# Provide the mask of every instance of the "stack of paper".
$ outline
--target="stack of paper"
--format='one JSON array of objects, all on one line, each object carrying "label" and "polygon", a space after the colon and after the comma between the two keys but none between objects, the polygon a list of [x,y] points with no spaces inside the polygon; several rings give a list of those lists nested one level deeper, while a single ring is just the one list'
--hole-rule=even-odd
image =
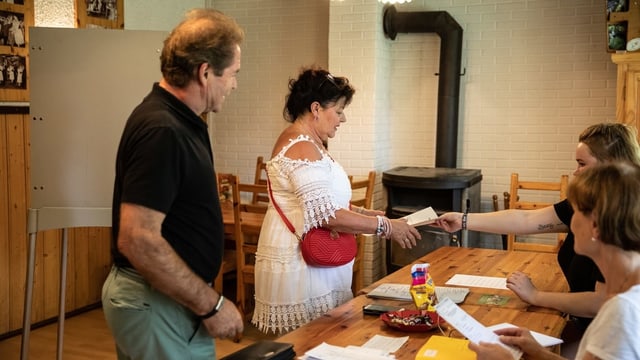
[{"label": "stack of paper", "polygon": [[391,360],[395,359],[395,356],[389,354],[384,351],[376,349],[354,346],[343,347],[331,345],[323,342],[323,343],[306,352],[304,356],[300,358],[304,360],[360,360],[364,359],[379,360]]},{"label": "stack of paper", "polygon": [[379,335],[375,335],[362,346],[351,346],[343,347],[331,345],[323,343],[306,352],[300,359],[305,360],[360,360],[364,359],[383,360],[392,360],[396,357],[390,353],[395,352],[407,342],[409,338],[408,336],[402,337],[391,337]]},{"label": "stack of paper", "polygon": [[410,284],[387,283],[380,285],[373,290],[368,293],[367,297],[373,298],[394,300],[409,301],[413,301],[410,292]]}]

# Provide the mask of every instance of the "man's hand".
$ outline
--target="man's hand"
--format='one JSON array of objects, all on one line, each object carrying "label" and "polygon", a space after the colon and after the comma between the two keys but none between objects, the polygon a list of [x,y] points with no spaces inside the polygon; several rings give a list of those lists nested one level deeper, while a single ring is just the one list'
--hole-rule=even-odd
[{"label": "man's hand", "polygon": [[228,338],[233,339],[239,339],[242,335],[244,328],[243,318],[236,306],[230,301],[224,301],[224,302],[218,313],[211,317],[203,320],[203,324],[206,328],[211,337],[215,338],[224,339]]}]

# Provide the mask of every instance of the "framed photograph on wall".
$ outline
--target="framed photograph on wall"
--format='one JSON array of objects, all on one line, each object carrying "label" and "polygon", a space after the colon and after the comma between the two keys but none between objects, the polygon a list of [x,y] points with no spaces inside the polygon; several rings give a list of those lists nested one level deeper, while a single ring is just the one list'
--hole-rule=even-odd
[{"label": "framed photograph on wall", "polygon": [[28,28],[33,26],[33,0],[0,0],[0,101],[29,101],[29,64],[28,47],[29,39]]},{"label": "framed photograph on wall", "polygon": [[117,29],[124,29],[124,9],[123,0],[76,0],[76,7],[78,23],[77,28],[94,28]]}]

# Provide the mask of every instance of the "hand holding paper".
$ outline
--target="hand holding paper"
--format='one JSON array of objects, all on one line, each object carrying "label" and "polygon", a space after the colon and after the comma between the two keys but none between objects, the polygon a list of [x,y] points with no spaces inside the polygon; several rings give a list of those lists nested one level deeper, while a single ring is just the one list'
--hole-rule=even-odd
[{"label": "hand holding paper", "polygon": [[436,305],[436,311],[440,316],[464,336],[474,343],[485,342],[496,343],[506,348],[513,356],[514,360],[521,358],[522,352],[518,349],[507,346],[500,341],[498,336],[493,332],[480,323],[469,314],[453,302],[448,298],[446,298]]}]

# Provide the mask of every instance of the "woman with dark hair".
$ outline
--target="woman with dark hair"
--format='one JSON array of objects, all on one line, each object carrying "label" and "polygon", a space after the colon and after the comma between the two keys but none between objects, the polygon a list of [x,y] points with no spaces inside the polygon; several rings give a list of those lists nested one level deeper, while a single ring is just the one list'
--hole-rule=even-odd
[{"label": "woman with dark hair", "polygon": [[[623,359],[627,360],[640,359],[640,344],[637,340],[640,320],[640,167],[635,164],[616,162],[597,165],[587,169],[570,184],[567,197],[574,211],[571,223],[571,229],[575,236],[574,248],[577,253],[592,259],[601,270],[606,281],[606,300],[591,323],[586,330],[578,348],[576,359]],[[520,348],[528,359],[558,359],[562,357],[544,348],[533,338],[528,330],[521,328],[510,328],[496,331],[502,343]],[[469,347],[478,354],[478,360],[487,359],[512,359],[512,355],[501,344],[478,343],[470,343]]]},{"label": "woman with dark hair", "polygon": [[290,230],[274,205],[279,208],[298,234],[304,234],[313,228],[322,227],[338,232],[349,233],[375,233],[397,242],[404,248],[415,246],[421,234],[402,220],[391,220],[383,216],[383,212],[350,207],[351,189],[347,175],[341,166],[331,157],[323,143],[334,137],[339,127],[346,122],[345,109],[351,101],[355,91],[346,78],[334,76],[320,68],[302,69],[298,77],[289,81],[289,89],[284,110],[284,117],[291,124],[281,133],[274,146],[271,159],[267,163],[267,170],[272,197],[264,221],[258,243],[255,268],[255,307],[252,321],[261,331],[279,333],[292,330],[320,316],[352,298],[351,285],[353,266],[353,260],[343,265],[327,267],[319,267],[307,264],[303,258],[297,236]]}]

